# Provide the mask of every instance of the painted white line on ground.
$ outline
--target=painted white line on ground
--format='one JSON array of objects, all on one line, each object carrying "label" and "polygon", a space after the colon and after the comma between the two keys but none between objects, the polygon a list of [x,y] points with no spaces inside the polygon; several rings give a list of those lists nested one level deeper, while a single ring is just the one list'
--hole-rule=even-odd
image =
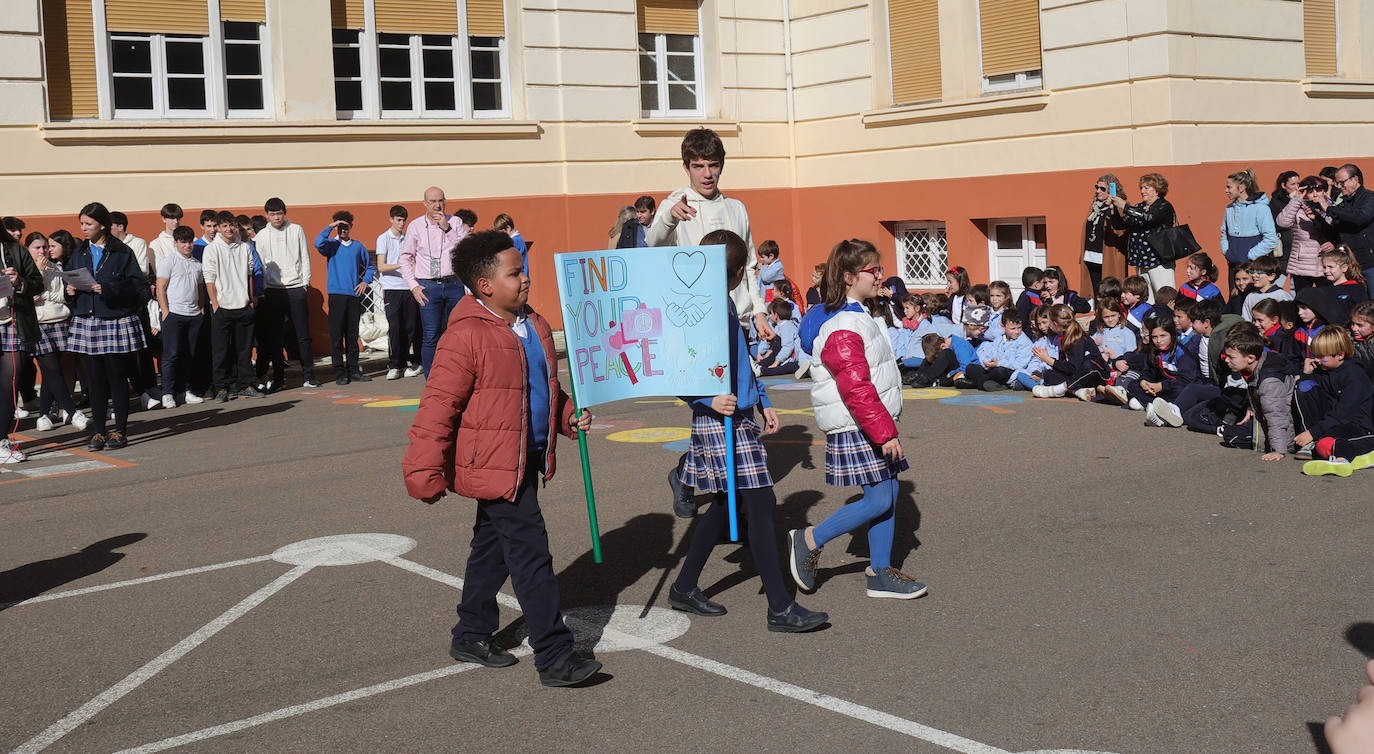
[{"label": "painted white line on ground", "polygon": [[967,754],[1010,754],[1007,750],[994,747],[851,702],[775,679],[661,644],[642,646],[641,650],[679,663],[802,702],[813,705],[868,723]]},{"label": "painted white line on ground", "polygon": [[47,729],[15,750],[15,754],[32,754],[43,750],[172,664],[271,596],[312,570],[316,566],[313,562],[297,566],[249,596],[125,678],[52,725]]},{"label": "painted white line on ground", "polygon": [[[372,549],[350,544],[349,547],[364,550],[375,559],[460,590],[463,586],[463,579],[403,558]],[[496,598],[500,605],[519,611],[521,609],[518,600],[514,597],[498,591]]]},{"label": "painted white line on ground", "polygon": [[226,568],[272,560],[272,555],[260,556],[182,570],[117,582],[42,595],[18,602],[0,604],[4,608],[31,604],[87,594],[157,581],[188,575],[203,573]]},{"label": "painted white line on ground", "polygon": [[15,473],[31,478],[40,478],[45,476],[94,470],[108,468],[113,468],[113,465],[98,460],[87,460],[78,462],[46,466],[32,467],[27,466],[14,469]]},{"label": "painted white line on ground", "polygon": [[[482,667],[472,663],[456,663],[446,667],[413,675],[261,714],[177,736],[116,753],[119,754],[148,754],[186,745],[237,732],[253,727],[288,718],[438,679]],[[518,648],[512,654],[529,654],[528,649]]]}]

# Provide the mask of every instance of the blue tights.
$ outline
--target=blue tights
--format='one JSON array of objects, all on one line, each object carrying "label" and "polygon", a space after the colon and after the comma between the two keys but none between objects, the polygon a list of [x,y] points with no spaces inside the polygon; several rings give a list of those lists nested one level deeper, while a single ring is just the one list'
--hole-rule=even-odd
[{"label": "blue tights", "polygon": [[823,546],[828,542],[867,523],[871,566],[875,570],[891,566],[891,553],[895,531],[894,511],[898,488],[898,479],[892,478],[873,484],[863,486],[863,497],[859,500],[844,506],[814,527],[813,534],[817,547]]}]

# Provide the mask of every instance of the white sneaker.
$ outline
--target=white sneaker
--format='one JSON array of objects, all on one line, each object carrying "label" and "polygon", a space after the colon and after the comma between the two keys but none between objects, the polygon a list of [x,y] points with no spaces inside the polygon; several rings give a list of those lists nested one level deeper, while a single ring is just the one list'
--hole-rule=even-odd
[{"label": "white sneaker", "polygon": [[811,366],[811,361],[806,359],[799,360],[799,367],[795,374],[796,379],[800,379],[806,376]]},{"label": "white sneaker", "polygon": [[1145,406],[1142,405],[1136,398],[1132,397],[1129,401],[1127,405],[1130,410],[1140,411],[1145,410]]},{"label": "white sneaker", "polygon": [[1109,386],[1105,385],[1098,388],[1098,392],[1111,403],[1117,405],[1126,405],[1129,400],[1129,396],[1123,387],[1115,386]]},{"label": "white sneaker", "polygon": [[400,369],[391,368],[387,370],[385,378],[387,381],[399,379],[402,377],[402,373]]},{"label": "white sneaker", "polygon": [[163,405],[161,401],[151,396],[148,392],[144,392],[141,396],[145,409],[150,410],[158,408]]},{"label": "white sneaker", "polygon": [[1096,388],[1083,388],[1074,391],[1074,395],[1081,401],[1086,402],[1090,402],[1097,394]]},{"label": "white sneaker", "polygon": [[1145,424],[1147,426],[1162,426],[1163,422],[1159,419],[1154,402],[1145,406],[1146,419]]},{"label": "white sneaker", "polygon": [[8,439],[0,440],[0,465],[12,463],[22,462],[26,460],[26,456],[19,450],[18,446]]},{"label": "white sneaker", "polygon": [[1157,398],[1151,403],[1155,413],[1162,421],[1165,424],[1172,427],[1181,427],[1183,423],[1181,412],[1176,405],[1161,398]]},{"label": "white sneaker", "polygon": [[418,376],[423,374],[423,367],[418,365],[415,365],[408,367],[404,370],[403,375],[408,378]]},{"label": "white sneaker", "polygon": [[37,431],[50,431],[54,429],[55,425],[52,420],[48,415],[42,415],[37,419],[36,426]]},{"label": "white sneaker", "polygon": [[171,409],[176,408],[176,402],[174,397],[171,393],[167,393],[162,396],[161,403],[163,408]]},{"label": "white sneaker", "polygon": [[188,404],[200,404],[204,402],[204,399],[200,396],[190,391],[188,391],[183,394],[183,403]]},{"label": "white sneaker", "polygon": [[70,416],[70,421],[71,425],[78,430],[85,430],[90,422],[84,411],[78,410]]},{"label": "white sneaker", "polygon": [[1037,385],[1032,388],[1032,396],[1039,398],[1053,398],[1057,397],[1054,387],[1045,385]]},{"label": "white sneaker", "polygon": [[17,420],[28,418],[31,413],[20,406],[15,406],[13,413],[13,418]]}]

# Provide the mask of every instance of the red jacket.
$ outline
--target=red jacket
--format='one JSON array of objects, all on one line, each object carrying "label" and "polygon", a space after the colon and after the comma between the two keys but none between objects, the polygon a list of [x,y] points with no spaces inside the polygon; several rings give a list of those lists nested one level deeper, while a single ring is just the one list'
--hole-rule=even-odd
[{"label": "red jacket", "polygon": [[892,415],[884,405],[876,387],[872,381],[864,341],[861,335],[850,330],[836,330],[830,334],[821,353],[821,361],[833,377],[842,400],[860,429],[873,444],[882,445],[899,435]]},{"label": "red jacket", "polygon": [[[410,443],[402,463],[407,494],[418,499],[431,499],[447,489],[474,499],[514,499],[525,474],[527,460],[529,387],[524,345],[508,324],[469,294],[458,303],[440,340],[418,410],[409,433]],[[549,324],[529,309],[526,325],[534,328],[543,346],[549,369],[550,424],[543,479],[554,477],[556,432],[576,437],[571,425],[573,405],[558,384],[556,355]]]}]

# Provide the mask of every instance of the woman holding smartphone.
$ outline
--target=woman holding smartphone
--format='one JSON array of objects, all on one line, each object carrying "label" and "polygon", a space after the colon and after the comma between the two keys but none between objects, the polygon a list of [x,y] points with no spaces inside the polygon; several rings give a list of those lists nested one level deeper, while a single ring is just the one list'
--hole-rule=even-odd
[{"label": "woman holding smartphone", "polygon": [[1083,262],[1088,271],[1092,286],[1089,297],[1096,299],[1106,266],[1111,274],[1124,276],[1124,266],[1118,264],[1116,255],[1108,252],[1115,251],[1123,255],[1121,226],[1115,223],[1114,211],[1110,196],[1124,196],[1121,182],[1114,174],[1106,174],[1095,180],[1094,197],[1085,224]]},{"label": "woman holding smartphone", "polygon": [[1160,260],[1148,243],[1150,236],[1160,229],[1173,226],[1177,220],[1175,210],[1165,197],[1168,191],[1168,181],[1160,173],[1149,173],[1140,178],[1139,185],[1142,201],[1130,206],[1123,196],[1108,197],[1116,209],[1116,219],[1128,229],[1127,250],[1127,263],[1136,268],[1137,274],[1147,277],[1152,293],[1165,286],[1173,286],[1175,281],[1172,263]]}]

